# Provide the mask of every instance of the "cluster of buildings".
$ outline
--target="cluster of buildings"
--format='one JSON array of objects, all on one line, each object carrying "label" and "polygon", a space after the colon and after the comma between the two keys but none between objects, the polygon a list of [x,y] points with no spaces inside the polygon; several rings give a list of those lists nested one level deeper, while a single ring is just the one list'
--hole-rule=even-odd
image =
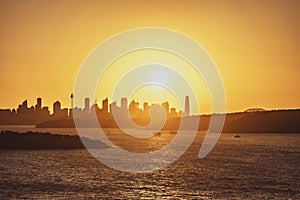
[{"label": "cluster of buildings", "polygon": [[[42,106],[42,98],[37,98],[36,105],[29,107],[28,106],[27,100],[23,101],[18,107],[17,109],[0,109],[0,124],[38,124],[47,121],[61,119],[69,119],[73,117],[73,112],[81,113],[79,115],[87,117],[96,115],[99,119],[111,119],[114,117],[125,118],[129,116],[128,114],[129,112],[131,118],[149,118],[149,112],[152,106],[157,104],[150,105],[146,101],[140,109],[139,102],[133,100],[128,104],[128,98],[122,98],[120,106],[119,107],[115,101],[110,104],[109,105],[108,98],[102,100],[101,109],[98,105],[96,101],[92,106],[90,103],[90,98],[84,98],[84,108],[79,108],[77,107],[69,109],[67,108],[62,108],[61,103],[57,101],[53,103],[53,112],[51,115],[48,106]],[[185,99],[185,108],[184,112],[177,112],[175,108],[169,108],[169,104],[167,101],[162,103],[161,105],[165,110],[168,118],[178,117],[183,115],[185,116],[189,116],[190,112],[189,98],[188,95]],[[70,96],[73,102],[73,95]],[[115,114],[112,117],[112,111]]]},{"label": "cluster of buildings", "polygon": [[[116,101],[115,101],[110,104],[108,102],[108,98],[102,100],[102,104],[100,109],[99,105],[95,102],[91,107],[90,104],[90,99],[86,97],[84,103],[85,101],[84,108],[82,109],[78,108],[74,108],[70,111],[72,112],[84,112],[87,114],[94,114],[94,113],[101,119],[108,119],[112,118],[112,112],[114,112],[114,117],[125,118],[127,117],[129,112],[131,118],[148,118],[149,116],[149,112],[152,106],[156,105],[158,104],[152,104],[150,106],[148,102],[144,102],[142,108],[140,106],[139,102],[132,100],[129,104],[127,98],[121,98],[120,102],[120,106],[118,106]],[[169,102],[167,101],[162,103],[161,106],[164,108],[168,118],[171,117],[177,117],[182,115],[187,116],[191,115],[190,114],[189,98],[188,95],[185,99],[185,111],[183,112],[181,111],[177,112],[175,108],[170,108],[169,106]]]},{"label": "cluster of buildings", "polygon": [[58,119],[66,119],[70,117],[68,108],[61,108],[61,103],[58,101],[54,102],[53,107],[53,114],[50,114],[50,112],[49,107],[45,106],[42,106],[42,98],[37,98],[36,105],[29,107],[28,106],[28,101],[26,100],[22,102],[23,103],[19,105],[17,109],[0,109],[0,124],[37,124],[46,121]]}]

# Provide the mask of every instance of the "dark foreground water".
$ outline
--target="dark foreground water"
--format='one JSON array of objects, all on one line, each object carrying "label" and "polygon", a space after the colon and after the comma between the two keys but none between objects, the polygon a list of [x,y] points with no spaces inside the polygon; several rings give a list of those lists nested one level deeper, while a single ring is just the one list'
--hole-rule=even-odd
[{"label": "dark foreground water", "polygon": [[[239,139],[233,138],[233,134],[223,134],[212,152],[204,160],[197,157],[203,135],[199,134],[190,149],[175,163],[163,169],[154,172],[134,174],[116,171],[105,166],[95,159],[85,150],[36,150],[32,151],[14,150],[0,151],[0,199],[16,198],[61,199],[78,199],[95,198],[104,199],[109,198],[120,199],[138,199],[142,198],[151,199],[193,199],[267,199],[271,198],[288,199],[300,199],[300,134],[241,134]],[[155,142],[164,145],[165,136]],[[143,148],[147,148],[146,144]]]}]

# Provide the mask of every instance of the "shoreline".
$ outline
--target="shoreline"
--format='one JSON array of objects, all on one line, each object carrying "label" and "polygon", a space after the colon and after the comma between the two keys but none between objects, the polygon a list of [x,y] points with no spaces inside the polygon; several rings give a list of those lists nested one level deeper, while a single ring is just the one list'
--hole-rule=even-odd
[{"label": "shoreline", "polygon": [[90,139],[85,137],[81,137],[77,135],[69,135],[57,134],[46,132],[34,132],[30,131],[23,133],[18,132],[14,131],[0,131],[0,149],[19,149],[30,150],[30,149],[34,150],[45,149],[86,149],[82,142],[87,143],[92,147],[96,149],[108,148],[108,146],[100,141]]}]

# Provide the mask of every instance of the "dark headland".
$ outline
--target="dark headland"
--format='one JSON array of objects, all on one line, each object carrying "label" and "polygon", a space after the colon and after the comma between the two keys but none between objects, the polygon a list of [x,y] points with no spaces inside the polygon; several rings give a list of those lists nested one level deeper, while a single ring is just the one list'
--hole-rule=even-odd
[{"label": "dark headland", "polygon": [[85,148],[82,141],[89,144],[93,148],[97,149],[101,148],[108,148],[107,145],[99,141],[77,136],[63,135],[47,133],[29,132],[25,133],[21,133],[9,131],[0,131],[0,149],[83,149]]},{"label": "dark headland", "polygon": [[[246,112],[232,113],[226,114],[225,125],[224,123],[223,132],[226,133],[300,133],[300,109],[296,109],[292,110],[282,110],[264,111]],[[38,125],[35,127],[42,128],[73,128],[75,127],[73,119],[63,119],[59,120],[47,121]],[[167,130],[171,130],[178,129],[180,122],[180,118],[173,118],[167,120],[165,124],[163,129]],[[211,115],[201,115],[198,128],[199,131],[207,130],[211,119]],[[99,124],[100,124],[102,128],[116,128],[118,127],[116,123],[113,119],[108,120],[99,120]],[[83,123],[87,127],[92,127],[91,122],[90,124],[88,119]],[[147,124],[147,122],[140,121],[140,124]],[[213,114],[219,116],[223,114]],[[195,117],[194,115],[189,117]]]}]

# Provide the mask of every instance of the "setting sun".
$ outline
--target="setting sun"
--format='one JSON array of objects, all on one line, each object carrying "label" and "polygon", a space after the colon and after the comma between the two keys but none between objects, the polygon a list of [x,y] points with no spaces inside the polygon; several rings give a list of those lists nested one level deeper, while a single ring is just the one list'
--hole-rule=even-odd
[{"label": "setting sun", "polygon": [[300,199],[300,57],[300,0],[109,0],[0,0],[0,7],[0,92],[0,199]]},{"label": "setting sun", "polygon": [[[63,107],[70,107],[70,101],[69,96],[73,89],[73,85],[82,62],[97,45],[112,36],[126,30],[144,27],[161,27],[176,30],[194,39],[205,48],[216,64],[223,78],[227,100],[227,111],[241,111],[251,107],[262,107],[267,109],[288,108],[299,108],[299,61],[298,57],[299,47],[299,34],[298,5],[295,0],[286,5],[283,1],[243,2],[236,1],[226,2],[217,2],[191,1],[187,4],[180,1],[163,1],[157,6],[158,1],[114,1],[110,2],[90,1],[86,4],[79,1],[65,1],[61,2],[43,1],[38,3],[31,1],[2,1],[1,6],[1,60],[1,73],[0,77],[3,83],[0,87],[5,97],[0,99],[1,107],[6,108],[14,108],[25,99],[29,99],[29,104],[34,104],[36,97],[43,97],[45,104],[51,106],[54,101],[61,100]],[[138,63],[146,61],[155,53],[154,60],[172,56],[165,53],[160,54],[153,52],[138,52],[130,58],[121,58],[118,65],[118,69],[111,82],[115,81],[118,76]],[[210,100],[207,92],[200,81],[200,86],[196,87],[202,113],[210,113]],[[109,84],[95,97],[100,101],[104,97],[109,97],[113,84]],[[189,71],[184,64],[177,67],[172,63],[168,63],[188,76],[197,76]],[[193,86],[198,83],[196,78],[190,78]]]}]

